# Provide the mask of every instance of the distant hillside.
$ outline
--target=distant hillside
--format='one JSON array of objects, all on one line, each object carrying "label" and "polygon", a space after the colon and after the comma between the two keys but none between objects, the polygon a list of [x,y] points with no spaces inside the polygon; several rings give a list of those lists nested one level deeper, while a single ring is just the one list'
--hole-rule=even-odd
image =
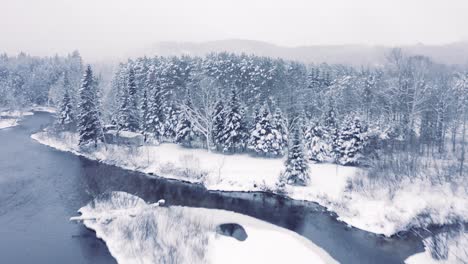
[{"label": "distant hillside", "polygon": [[[160,42],[146,48],[133,52],[129,55],[134,56],[149,55],[147,56],[160,55],[179,55],[183,54],[194,55],[202,55],[212,52],[216,52],[227,51],[237,53],[243,53],[287,59],[296,60],[308,63],[320,63],[324,62],[333,64],[338,63],[354,65],[373,65],[385,63],[385,56],[392,47],[361,45],[341,45],[319,46],[310,46],[288,47],[280,46],[265,42],[248,40],[235,40],[225,40],[196,43],[190,42]],[[468,42],[460,42],[451,44],[437,46],[433,45],[422,45],[422,44],[400,47],[410,54],[426,55],[434,59],[434,61],[449,64],[468,65]]]}]

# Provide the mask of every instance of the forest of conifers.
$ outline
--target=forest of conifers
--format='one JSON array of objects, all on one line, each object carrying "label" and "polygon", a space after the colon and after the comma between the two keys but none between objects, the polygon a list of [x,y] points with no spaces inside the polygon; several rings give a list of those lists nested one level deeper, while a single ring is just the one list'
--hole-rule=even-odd
[{"label": "forest of conifers", "polygon": [[[428,156],[446,157],[460,164],[460,174],[463,170],[468,98],[468,77],[465,67],[439,64],[424,56],[409,56],[397,48],[388,54],[386,64],[358,68],[344,65],[310,64],[256,56],[225,53],[215,53],[202,57],[140,57],[116,66],[110,82],[104,82],[98,77],[92,77],[93,86],[96,90],[94,99],[101,126],[112,125],[121,130],[142,133],[148,141],[172,141],[188,146],[204,147],[226,153],[247,152],[269,157],[284,156],[288,143],[288,135],[297,129],[300,133],[307,157],[312,160],[336,162],[345,165],[369,164],[368,160],[389,153],[402,152]],[[71,123],[78,123],[80,102],[79,89],[85,68],[78,51],[66,57],[37,58],[22,54],[15,57],[0,56],[0,107],[10,107],[51,104],[59,108],[59,123],[73,130]]]}]

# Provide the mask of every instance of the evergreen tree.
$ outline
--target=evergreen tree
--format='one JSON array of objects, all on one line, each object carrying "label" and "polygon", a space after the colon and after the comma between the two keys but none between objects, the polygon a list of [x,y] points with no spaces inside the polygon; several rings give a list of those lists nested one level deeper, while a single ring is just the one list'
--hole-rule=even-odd
[{"label": "evergreen tree", "polygon": [[57,122],[60,127],[65,130],[73,130],[75,126],[76,122],[71,101],[71,97],[67,88],[64,93],[62,101],[59,108],[58,118]]},{"label": "evergreen tree", "polygon": [[336,114],[333,106],[330,106],[330,108],[326,113],[324,123],[324,128],[323,132],[324,138],[328,145],[326,149],[330,150],[330,153],[328,153],[328,156],[332,159],[336,160],[337,156],[337,147],[338,131],[338,127],[336,118]]},{"label": "evergreen tree", "polygon": [[109,92],[106,99],[106,103],[107,115],[108,115],[107,119],[114,125],[118,125],[120,121],[120,109],[124,95],[124,91],[127,83],[126,65],[121,63],[115,73],[113,78],[111,82],[111,92]]},{"label": "evergreen tree", "polygon": [[288,152],[288,156],[285,165],[286,169],[283,176],[287,183],[293,185],[300,185],[305,186],[309,181],[309,168],[306,160],[303,153],[303,147],[300,130],[296,127],[293,132],[293,136],[289,145]]},{"label": "evergreen tree", "polygon": [[120,107],[119,112],[119,117],[118,126],[119,130],[123,130],[135,132],[139,130],[139,125],[138,102],[137,93],[135,79],[135,75],[134,71],[131,66],[128,72],[128,76],[126,86],[122,93],[122,98]]},{"label": "evergreen tree", "polygon": [[140,126],[144,135],[145,140],[146,142],[149,131],[149,125],[148,127],[149,121],[149,114],[148,97],[148,93],[146,88],[145,87],[143,94],[141,108],[141,124]]},{"label": "evergreen tree", "polygon": [[270,156],[276,156],[281,154],[279,145],[277,141],[277,136],[272,125],[271,121],[272,118],[267,105],[265,104],[261,109],[257,117],[255,118],[257,122],[251,132],[247,147],[247,148],[252,150],[258,154]]},{"label": "evergreen tree", "polygon": [[232,152],[241,150],[245,148],[246,134],[245,126],[242,114],[243,114],[237,95],[236,91],[233,89],[231,93],[231,96],[228,109],[226,115],[223,134],[221,141],[222,141],[223,151],[228,152]]},{"label": "evergreen tree", "polygon": [[212,138],[214,143],[217,148],[223,149],[222,144],[222,140],[224,128],[225,120],[224,102],[220,100],[216,103],[215,108],[214,117],[214,121],[212,135],[213,133]]},{"label": "evergreen tree", "polygon": [[[191,122],[184,112],[180,112],[179,115],[178,122],[175,131],[175,142],[182,145],[191,146],[191,142],[192,142],[196,134],[195,134],[193,126]],[[192,103],[191,102],[190,98],[186,99],[186,104],[190,107]]]},{"label": "evergreen tree", "polygon": [[91,67],[88,65],[83,78],[81,88],[80,86],[79,95],[80,101],[78,106],[79,110],[79,117],[78,115],[79,122],[78,126],[79,138],[79,145],[81,146],[89,143],[94,141],[94,146],[97,147],[97,142],[102,139],[102,130],[100,121],[99,117],[98,106],[98,101],[96,87],[94,83],[95,79],[94,79]]},{"label": "evergreen tree", "polygon": [[277,107],[274,114],[273,113],[272,121],[272,125],[274,137],[273,147],[278,155],[282,155],[284,154],[284,150],[287,146],[287,140],[288,140],[286,124],[285,118],[284,118],[280,108],[278,107]]},{"label": "evergreen tree", "polygon": [[155,76],[155,71],[150,72],[150,76],[148,80],[147,86],[151,94],[151,95],[148,101],[148,118],[147,122],[148,132],[153,135],[154,139],[160,140],[164,133],[165,112],[166,106],[164,91],[159,81]]},{"label": "evergreen tree", "polygon": [[325,133],[324,128],[317,123],[316,123],[306,128],[304,139],[305,137],[305,143],[307,155],[309,159],[318,162],[322,162],[330,160],[331,146],[327,141],[325,137]]},{"label": "evergreen tree", "polygon": [[340,131],[337,141],[336,154],[337,152],[337,162],[342,165],[359,165],[363,158],[363,150],[367,142],[367,136],[366,129],[358,118],[347,118],[344,125]]},{"label": "evergreen tree", "polygon": [[171,141],[175,139],[176,135],[176,131],[178,123],[179,118],[179,114],[180,112],[177,106],[176,106],[172,104],[167,106],[164,110],[164,136]]}]

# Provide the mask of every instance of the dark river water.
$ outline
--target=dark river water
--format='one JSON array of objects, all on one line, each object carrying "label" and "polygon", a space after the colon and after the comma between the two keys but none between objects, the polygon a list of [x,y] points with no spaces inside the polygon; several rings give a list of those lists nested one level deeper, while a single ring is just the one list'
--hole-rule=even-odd
[{"label": "dark river water", "polygon": [[138,196],[151,203],[164,198],[168,205],[180,205],[224,209],[252,216],[294,231],[307,238],[327,251],[334,258],[342,263],[402,263],[405,258],[423,250],[421,239],[411,234],[401,238],[385,238],[347,226],[338,221],[321,207],[313,203],[294,201],[276,196],[258,193],[228,193],[208,191],[200,186],[156,178],[150,178],[143,174],[129,171],[82,158],[69,153],[61,152],[40,144],[30,138],[31,134],[50,124],[52,118],[50,114],[37,112],[34,116],[26,117],[17,127],[0,130],[0,264],[17,263],[115,263],[104,242],[96,238],[95,234],[81,225],[69,221],[70,217],[76,215],[77,210],[98,195],[106,191],[124,191]]}]

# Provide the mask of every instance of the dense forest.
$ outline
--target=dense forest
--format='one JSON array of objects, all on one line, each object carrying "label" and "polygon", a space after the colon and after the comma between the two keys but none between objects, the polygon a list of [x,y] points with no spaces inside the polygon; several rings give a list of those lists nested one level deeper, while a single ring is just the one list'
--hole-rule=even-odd
[{"label": "dense forest", "polygon": [[41,58],[42,57],[34,57],[21,52],[18,56],[10,57],[5,54],[0,54],[0,107],[5,108],[21,108],[35,104],[40,105],[58,105],[62,99],[63,91],[69,89],[71,94],[76,94],[83,74],[82,60],[79,53],[76,51],[63,58],[58,56]]},{"label": "dense forest", "polygon": [[439,64],[426,57],[405,55],[399,48],[387,54],[386,65],[358,68],[342,65],[307,65],[297,62],[250,55],[239,55],[227,53],[215,53],[202,57],[142,57],[117,65],[109,88],[101,85],[89,66],[80,85],[80,79],[84,67],[77,51],[67,57],[37,58],[21,54],[16,57],[0,56],[0,104],[7,107],[31,104],[51,104],[59,107],[58,124],[63,129],[71,130],[78,129],[83,137],[83,144],[91,140],[97,143],[108,129],[141,133],[147,143],[174,142],[189,147],[202,147],[228,154],[244,152],[265,157],[283,156],[299,145],[301,150],[296,156],[320,162],[334,162],[344,165],[370,165],[377,160],[395,160],[395,156],[406,152],[406,158],[423,156],[457,161],[459,174],[464,172],[466,123],[468,99],[468,75],[463,68]]}]

